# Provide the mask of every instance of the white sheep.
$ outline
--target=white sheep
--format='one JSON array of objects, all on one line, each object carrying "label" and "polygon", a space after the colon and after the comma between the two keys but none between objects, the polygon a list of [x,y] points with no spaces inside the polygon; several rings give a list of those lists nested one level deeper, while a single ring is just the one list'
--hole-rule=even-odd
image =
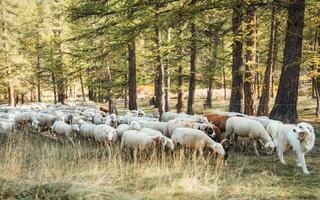
[{"label": "white sheep", "polygon": [[31,123],[31,124],[33,128],[37,129],[38,127],[39,122],[36,117],[36,113],[34,112],[24,112],[17,114],[14,118],[14,125],[15,129],[26,128],[27,125]]},{"label": "white sheep", "polygon": [[11,133],[10,132],[14,130],[14,124],[13,122],[5,121],[1,121],[0,124],[0,135],[3,136],[7,136]]},{"label": "white sheep", "polygon": [[162,122],[146,121],[139,121],[139,123],[141,126],[142,127],[149,128],[160,131],[163,135],[165,134],[167,126],[168,123],[166,122]]},{"label": "white sheep", "polygon": [[161,138],[161,144],[163,148],[167,148],[173,151],[174,149],[174,145],[171,139],[163,135],[160,131],[149,128],[143,128],[138,132],[140,132],[144,133],[150,136],[159,137]]},{"label": "white sheep", "polygon": [[315,137],[314,132],[310,131],[310,124],[306,123],[299,123],[296,127],[296,125],[277,123],[276,122],[268,124],[267,131],[271,134],[273,139],[276,146],[276,150],[281,163],[286,164],[283,156],[284,152],[288,146],[292,146],[293,150],[296,154],[298,158],[297,161],[297,165],[302,168],[304,174],[310,174],[306,166],[305,158],[305,154],[313,148],[314,144]]},{"label": "white sheep", "polygon": [[169,122],[169,121],[174,119],[178,114],[179,113],[170,112],[166,112],[164,113],[163,113],[162,117],[162,121],[165,122]]},{"label": "white sheep", "polygon": [[72,136],[74,132],[78,133],[80,129],[79,129],[78,125],[70,125],[62,121],[56,121],[51,128],[54,134],[56,134],[57,137],[61,139],[63,138],[67,138],[72,144],[75,148],[75,145],[71,137],[71,134]]},{"label": "white sheep", "polygon": [[200,115],[189,115],[185,113],[180,113],[173,119],[178,119],[186,121],[191,121],[201,123],[209,123],[208,119],[206,119],[208,118]]},{"label": "white sheep", "polygon": [[155,136],[150,136],[145,133],[134,130],[128,130],[123,133],[121,141],[121,150],[125,149],[123,148],[128,148],[133,150],[136,149],[140,151],[143,151],[158,148],[156,147],[160,146],[161,141],[161,137]]},{"label": "white sheep", "polygon": [[84,139],[90,139],[90,138],[94,139],[94,134],[95,128],[98,126],[94,124],[87,123],[82,125],[81,124],[80,131],[80,137]]},{"label": "white sheep", "polygon": [[201,158],[203,158],[203,152],[204,148],[208,148],[213,150],[213,151],[218,153],[218,154],[223,156],[225,155],[225,151],[220,143],[217,143],[210,139],[208,135],[201,131],[190,128],[178,128],[173,131],[172,136],[171,138],[173,142],[175,147],[178,146],[182,146],[182,147],[194,149],[198,151]]},{"label": "white sheep", "polygon": [[261,139],[264,144],[265,149],[266,148],[272,148],[272,150],[275,146],[270,136],[263,126],[262,124],[257,121],[250,119],[242,117],[230,117],[226,122],[226,130],[225,137],[227,138],[233,134],[240,135],[238,136],[244,137],[248,137],[252,139],[253,139],[253,143],[255,152],[258,157],[260,155],[259,154],[257,150],[257,143],[256,139]]},{"label": "white sheep", "polygon": [[165,135],[170,138],[172,134],[175,129],[178,128],[184,127],[191,128],[203,131],[213,138],[215,134],[213,127],[213,125],[209,123],[200,123],[193,121],[175,120],[170,120],[167,124],[165,131]]},{"label": "white sheep", "polygon": [[142,129],[140,128],[142,128],[138,122],[131,122],[131,124],[130,125],[124,124],[120,124],[116,129],[117,134],[118,138],[119,139],[121,140],[123,133],[128,130],[136,130],[138,131]]},{"label": "white sheep", "polygon": [[38,113],[37,115],[36,113],[36,118],[39,122],[38,126],[39,125],[42,129],[48,129],[53,125],[57,118],[56,117],[56,116],[49,114],[42,113]]}]

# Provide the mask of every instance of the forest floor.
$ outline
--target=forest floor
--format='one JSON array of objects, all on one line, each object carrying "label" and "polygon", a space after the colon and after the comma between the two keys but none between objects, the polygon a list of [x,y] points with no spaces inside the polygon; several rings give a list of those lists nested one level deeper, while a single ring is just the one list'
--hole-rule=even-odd
[{"label": "forest floor", "polygon": [[[157,156],[153,153],[149,159],[141,159],[134,161],[125,159],[123,155],[119,153],[118,147],[113,148],[115,152],[112,161],[108,161],[105,149],[99,149],[91,144],[78,144],[75,149],[70,145],[62,145],[34,134],[15,136],[6,141],[1,141],[0,152],[0,199],[157,199],[161,200],[180,199],[309,199],[320,199],[320,128],[319,119],[315,120],[314,114],[316,102],[304,97],[299,99],[299,112],[301,119],[309,121],[314,125],[316,132],[316,144],[314,148],[306,157],[307,166],[311,174],[307,176],[303,175],[301,169],[296,166],[296,157],[291,150],[285,153],[286,165],[281,165],[275,153],[269,157],[261,150],[261,157],[256,157],[251,149],[246,153],[232,151],[228,159],[224,165],[208,156],[207,162],[184,156],[181,152],[175,152],[173,156]],[[214,102],[214,107],[224,111],[228,105],[226,101]],[[151,111],[154,109],[142,104],[142,109]],[[198,101],[197,109],[202,101]],[[195,112],[204,112],[200,109]],[[124,110],[119,108],[120,113]]]}]

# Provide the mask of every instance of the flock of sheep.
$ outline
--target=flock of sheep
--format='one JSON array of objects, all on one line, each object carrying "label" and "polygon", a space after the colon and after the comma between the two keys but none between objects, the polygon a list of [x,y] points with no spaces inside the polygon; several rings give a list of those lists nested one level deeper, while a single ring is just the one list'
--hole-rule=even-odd
[{"label": "flock of sheep", "polygon": [[158,113],[146,114],[142,111],[129,111],[125,116],[118,116],[106,113],[93,103],[75,103],[67,105],[53,105],[42,103],[31,103],[33,104],[19,106],[14,108],[6,106],[0,106],[0,135],[7,136],[12,133],[26,133],[30,131],[41,134],[45,134],[63,142],[68,141],[75,147],[74,138],[76,137],[85,141],[94,141],[95,143],[105,145],[109,152],[109,159],[112,159],[111,146],[116,143],[120,144],[122,150],[126,149],[137,150],[141,152],[147,152],[154,149],[164,149],[170,151],[183,147],[196,150],[199,157],[203,158],[203,153],[205,149],[212,151],[222,157],[226,157],[230,144],[241,143],[243,147],[252,143],[256,154],[259,157],[258,146],[268,149],[268,153],[272,153],[274,147],[281,162],[285,164],[283,153],[288,146],[292,146],[297,155],[297,165],[300,166],[305,174],[309,174],[305,161],[305,154],[313,148],[315,140],[314,128],[309,123],[303,122],[296,125],[288,124],[284,124],[280,121],[272,120],[267,117],[260,117],[250,116],[239,113],[225,112],[221,112],[204,115],[188,115],[184,113],[178,113],[168,112],[164,113],[160,121]]}]

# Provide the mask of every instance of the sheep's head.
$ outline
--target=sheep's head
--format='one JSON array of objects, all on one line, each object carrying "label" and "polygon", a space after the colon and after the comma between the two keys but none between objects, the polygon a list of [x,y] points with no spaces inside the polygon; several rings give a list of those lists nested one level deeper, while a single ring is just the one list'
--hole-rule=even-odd
[{"label": "sheep's head", "polygon": [[130,130],[137,130],[137,131],[141,130],[142,127],[141,126],[138,122],[135,121],[131,122],[131,123],[129,127]]},{"label": "sheep's head", "polygon": [[115,128],[114,130],[109,131],[111,130],[106,130],[105,133],[107,136],[107,141],[110,142],[114,141],[116,138],[117,136]]},{"label": "sheep's head", "polygon": [[199,118],[199,122],[201,123],[205,123],[209,124],[209,122],[207,118],[208,117],[203,117],[203,116]]},{"label": "sheep's head", "polygon": [[165,147],[173,151],[174,150],[174,146],[173,141],[169,138],[164,137],[165,141]]},{"label": "sheep's head", "polygon": [[78,133],[80,130],[78,125],[76,124],[72,125],[71,124],[71,128],[74,132]]},{"label": "sheep's head", "polygon": [[220,155],[224,156],[225,155],[225,151],[222,145],[223,144],[217,143],[214,142],[212,146],[212,149]]},{"label": "sheep's head", "polygon": [[264,148],[268,148],[272,149],[276,146],[275,145],[272,141],[270,141],[266,143],[264,147]]}]

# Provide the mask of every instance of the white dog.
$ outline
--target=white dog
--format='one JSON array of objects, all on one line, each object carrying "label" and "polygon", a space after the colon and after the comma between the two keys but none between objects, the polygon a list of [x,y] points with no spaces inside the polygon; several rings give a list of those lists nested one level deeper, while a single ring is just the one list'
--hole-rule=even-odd
[{"label": "white dog", "polygon": [[297,161],[297,165],[302,168],[304,174],[309,174],[309,171],[307,169],[305,159],[305,154],[313,148],[315,140],[315,136],[313,127],[309,124],[304,122],[299,123],[298,125],[284,124],[277,122],[271,122],[267,127],[267,131],[272,136],[276,149],[279,158],[282,164],[286,164],[284,159],[283,154],[287,146],[292,146],[294,152],[296,152],[298,158]]}]

